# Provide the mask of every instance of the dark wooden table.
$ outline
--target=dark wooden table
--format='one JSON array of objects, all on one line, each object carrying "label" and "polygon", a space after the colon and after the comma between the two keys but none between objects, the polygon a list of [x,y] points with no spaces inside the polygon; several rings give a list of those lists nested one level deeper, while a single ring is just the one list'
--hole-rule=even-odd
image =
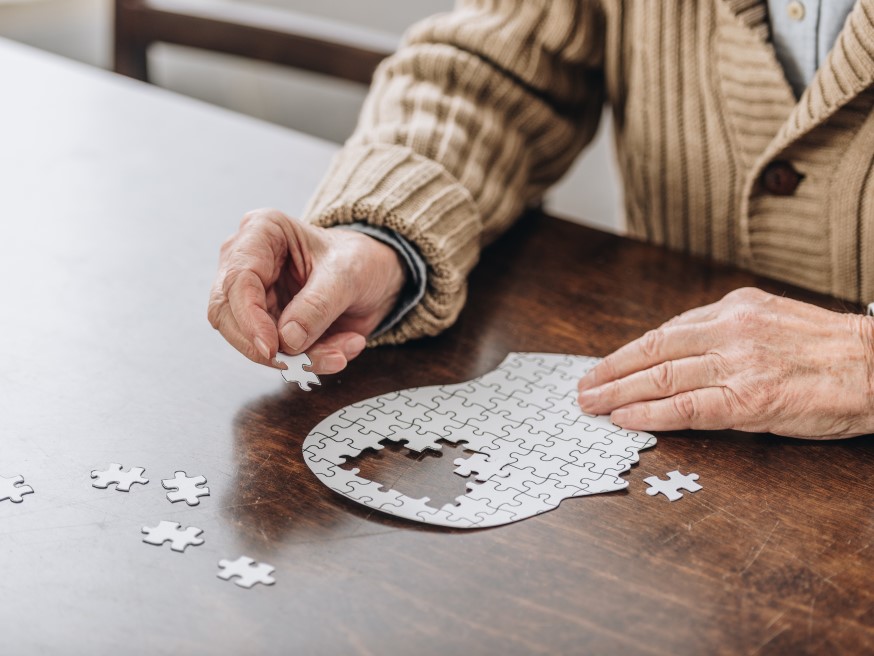
[{"label": "dark wooden table", "polygon": [[[509,351],[543,351],[603,355],[682,310],[710,302],[738,286],[753,285],[834,307],[835,301],[544,216],[529,216],[487,252],[472,278],[470,300],[457,326],[438,338],[369,352],[308,395],[282,383],[277,372],[249,363],[222,342],[205,321],[205,306],[218,245],[248,204],[300,205],[333,150],[312,140],[0,44],[0,83],[18,100],[0,108],[6,148],[0,152],[0,318],[0,475],[23,474],[36,491],[20,504],[0,503],[0,644],[5,654],[57,653],[558,654],[848,653],[874,649],[871,555],[874,491],[869,470],[874,444],[870,438],[824,444],[737,433],[664,434],[630,471],[627,491],[566,501],[552,512],[505,527],[475,531],[439,530],[372,512],[322,487],[302,461],[300,445],[310,428],[335,409],[373,395],[412,386],[463,381],[492,369]],[[412,456],[401,447],[360,459],[362,474],[441,504],[464,491],[464,480],[451,472],[456,451],[447,446],[443,455]],[[217,560],[244,554],[276,565],[276,586],[245,590],[216,578]],[[206,543],[181,554],[141,543],[140,529],[162,519],[203,527]],[[699,473],[703,490],[674,503],[645,495],[642,478],[678,468]],[[213,493],[196,508],[170,506],[159,483],[178,469],[206,475]],[[92,488],[88,472],[112,462],[145,467],[152,482],[127,494]]]}]

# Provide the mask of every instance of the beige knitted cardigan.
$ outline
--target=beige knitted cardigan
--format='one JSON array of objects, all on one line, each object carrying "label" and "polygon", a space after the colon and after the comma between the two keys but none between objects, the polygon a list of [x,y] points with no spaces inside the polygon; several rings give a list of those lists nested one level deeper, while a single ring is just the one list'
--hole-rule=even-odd
[{"label": "beige knitted cardigan", "polygon": [[[465,0],[451,13],[435,16],[411,28],[400,50],[379,68],[355,132],[337,157],[305,213],[306,219],[325,226],[362,221],[396,230],[417,247],[429,265],[426,297],[399,325],[376,341],[391,343],[441,331],[454,321],[465,300],[466,278],[484,245],[495,238],[564,173],[595,132],[605,100],[613,110],[629,234],[667,247],[740,265],[762,274],[857,302],[874,298],[874,0],[858,0],[829,57],[797,103],[770,44],[765,0]],[[792,196],[768,195],[760,182],[763,167],[776,160],[788,160],[805,178]]]}]

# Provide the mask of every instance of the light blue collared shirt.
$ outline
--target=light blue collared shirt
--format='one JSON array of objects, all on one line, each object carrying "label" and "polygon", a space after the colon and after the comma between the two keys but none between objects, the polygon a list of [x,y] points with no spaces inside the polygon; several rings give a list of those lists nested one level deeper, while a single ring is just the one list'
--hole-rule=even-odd
[{"label": "light blue collared shirt", "polygon": [[767,0],[773,41],[777,57],[796,96],[800,97],[829,53],[857,0]]}]

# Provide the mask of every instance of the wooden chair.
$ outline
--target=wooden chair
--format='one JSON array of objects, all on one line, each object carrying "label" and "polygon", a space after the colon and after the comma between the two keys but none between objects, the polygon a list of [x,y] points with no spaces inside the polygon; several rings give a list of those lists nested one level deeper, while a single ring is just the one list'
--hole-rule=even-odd
[{"label": "wooden chair", "polygon": [[147,52],[150,45],[160,42],[220,52],[282,65],[369,85],[375,67],[396,48],[397,38],[351,26],[265,6],[216,0],[115,0],[114,62],[116,72],[145,81],[149,80]]}]

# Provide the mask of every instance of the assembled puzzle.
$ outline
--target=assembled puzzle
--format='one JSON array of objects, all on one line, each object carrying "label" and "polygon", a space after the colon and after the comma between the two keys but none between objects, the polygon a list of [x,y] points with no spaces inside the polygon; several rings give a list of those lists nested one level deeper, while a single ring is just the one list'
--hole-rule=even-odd
[{"label": "assembled puzzle", "polygon": [[[310,432],[303,445],[304,460],[320,480],[331,489],[366,506],[404,518],[425,523],[462,528],[490,527],[510,523],[554,509],[563,499],[624,489],[629,483],[619,476],[639,460],[639,450],[653,446],[657,440],[650,434],[624,430],[611,423],[608,417],[584,414],[577,404],[577,381],[600,361],[596,358],[557,354],[511,353],[495,370],[467,383],[411,389],[387,394],[353,404],[327,417]],[[358,476],[359,469],[343,469],[343,464],[366,449],[381,450],[384,439],[403,443],[413,451],[442,448],[441,442],[462,443],[472,456],[454,461],[459,475],[476,477],[467,484],[468,492],[442,507],[431,507],[428,498],[415,499]]]}]

